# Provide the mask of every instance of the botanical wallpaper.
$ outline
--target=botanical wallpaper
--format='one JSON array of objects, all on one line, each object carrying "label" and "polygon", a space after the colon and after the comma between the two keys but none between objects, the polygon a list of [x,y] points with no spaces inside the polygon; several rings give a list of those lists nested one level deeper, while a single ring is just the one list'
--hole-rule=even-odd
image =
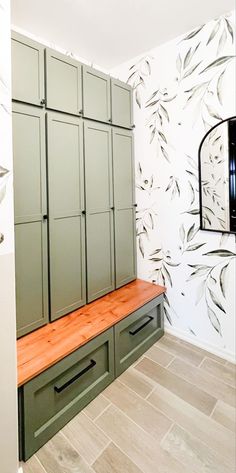
[{"label": "botanical wallpaper", "polygon": [[[235,262],[236,256],[234,235],[200,231],[198,165],[198,148],[205,133],[220,120],[235,115],[235,72],[234,17],[232,13],[225,15],[197,28],[185,35],[152,50],[143,56],[134,59],[112,70],[112,74],[134,86],[135,150],[136,170],[137,228],[138,266],[138,277],[160,284],[164,284],[167,288],[164,307],[166,325],[170,330],[232,359],[235,353]],[[212,219],[212,204],[209,208],[207,218]]]},{"label": "botanical wallpaper", "polygon": [[202,224],[205,229],[213,229],[221,231],[230,231],[229,212],[229,167],[228,126],[228,122],[221,123],[208,134],[205,139],[202,146],[200,155],[201,171],[201,184],[202,206]]}]

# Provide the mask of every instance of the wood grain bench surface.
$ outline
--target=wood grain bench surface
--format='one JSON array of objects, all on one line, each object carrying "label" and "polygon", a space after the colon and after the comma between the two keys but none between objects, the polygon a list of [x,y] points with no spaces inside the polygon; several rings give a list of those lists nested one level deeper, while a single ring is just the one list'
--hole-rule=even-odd
[{"label": "wood grain bench surface", "polygon": [[164,293],[166,289],[163,287],[137,279],[123,287],[110,293],[95,301],[90,303],[75,311],[21,338],[17,342],[18,385],[21,386],[86,343],[138,309],[151,300]]}]

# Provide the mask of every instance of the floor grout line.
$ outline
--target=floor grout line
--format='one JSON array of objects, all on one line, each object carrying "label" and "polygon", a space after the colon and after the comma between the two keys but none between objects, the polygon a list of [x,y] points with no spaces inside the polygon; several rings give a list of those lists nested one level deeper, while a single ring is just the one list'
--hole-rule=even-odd
[{"label": "floor grout line", "polygon": [[175,358],[179,358],[177,356],[173,356],[173,358],[165,367],[167,370],[171,364],[177,359]]},{"label": "floor grout line", "polygon": [[85,412],[85,414],[91,421],[95,423],[96,420],[99,419],[100,416],[110,407],[112,403],[111,402],[103,393],[102,391],[103,396],[107,399],[106,400],[110,401],[109,402],[109,404],[102,410],[103,411],[99,413],[98,416],[97,416],[93,419],[89,418],[89,417]]},{"label": "floor grout line", "polygon": [[216,420],[212,418],[213,414],[215,410],[219,400],[217,399],[216,398],[216,402],[212,410],[212,411],[209,416],[211,418],[214,420]]},{"label": "floor grout line", "polygon": [[61,429],[58,433],[62,434],[62,435],[71,446],[78,454],[80,458],[84,461],[86,465],[90,467],[91,465],[78,450],[72,443],[68,437],[64,434],[64,431],[63,433]]},{"label": "floor grout line", "polygon": [[205,356],[200,363],[197,368],[199,368],[200,369],[204,361],[206,360],[206,356]]},{"label": "floor grout line", "polygon": [[46,473],[48,473],[46,469],[44,467],[37,455],[37,451],[35,455],[34,455],[42,468],[45,472]]},{"label": "floor grout line", "polygon": [[[112,441],[108,435],[106,433],[106,435],[108,439],[109,440],[107,444],[99,453],[96,457],[94,461],[89,465],[92,467],[93,467],[93,466],[98,459],[105,451],[110,445],[112,442]],[[103,434],[105,433],[102,430]]]}]

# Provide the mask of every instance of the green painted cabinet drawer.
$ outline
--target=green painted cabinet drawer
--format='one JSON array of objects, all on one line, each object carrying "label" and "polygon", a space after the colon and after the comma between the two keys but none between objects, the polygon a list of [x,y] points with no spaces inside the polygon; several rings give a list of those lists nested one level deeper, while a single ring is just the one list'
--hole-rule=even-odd
[{"label": "green painted cabinet drawer", "polygon": [[45,443],[102,390],[114,379],[114,353],[113,328],[100,335],[35,378],[24,385],[20,390],[20,420],[21,456],[23,460],[26,460]]},{"label": "green painted cabinet drawer", "polygon": [[163,296],[161,295],[151,301],[124,319],[115,326],[115,364],[116,376],[118,376],[125,370],[155,342],[164,334],[163,321]]}]

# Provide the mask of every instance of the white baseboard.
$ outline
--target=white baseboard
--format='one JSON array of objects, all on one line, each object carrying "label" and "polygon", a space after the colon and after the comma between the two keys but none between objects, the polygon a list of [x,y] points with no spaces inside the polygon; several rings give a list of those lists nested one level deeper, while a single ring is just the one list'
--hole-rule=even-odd
[{"label": "white baseboard", "polygon": [[23,473],[23,471],[22,467],[19,467],[18,472],[19,473]]},{"label": "white baseboard", "polygon": [[194,345],[209,352],[235,364],[236,362],[236,355],[232,352],[222,349],[210,344],[204,340],[200,340],[198,339],[194,336],[190,334],[189,334],[182,330],[168,325],[169,326],[165,326],[165,332],[177,337]]}]

